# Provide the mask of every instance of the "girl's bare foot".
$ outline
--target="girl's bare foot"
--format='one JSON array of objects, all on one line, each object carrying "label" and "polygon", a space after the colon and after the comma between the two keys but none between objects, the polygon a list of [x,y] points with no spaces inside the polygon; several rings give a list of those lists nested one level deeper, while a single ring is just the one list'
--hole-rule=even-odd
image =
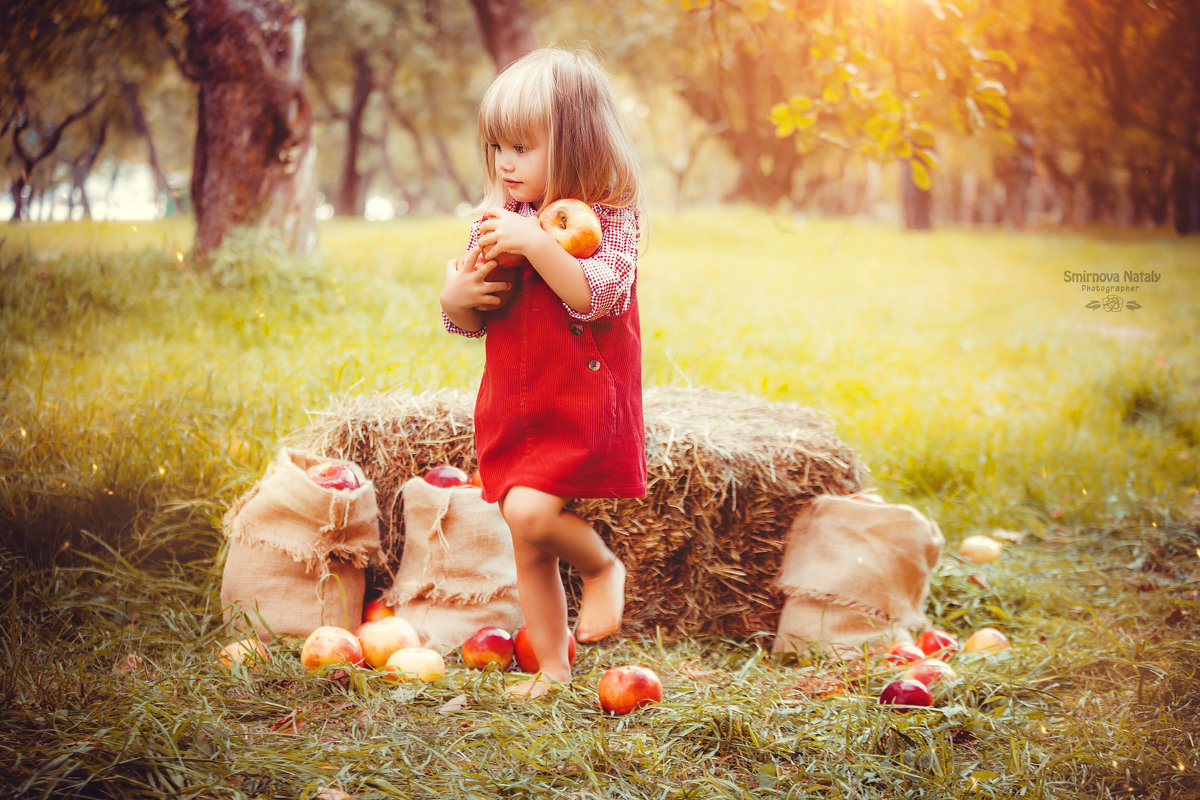
[{"label": "girl's bare foot", "polygon": [[509,697],[516,699],[535,699],[544,696],[556,687],[561,686],[563,682],[553,679],[543,673],[539,672],[530,679],[522,681],[507,688],[505,694]]},{"label": "girl's bare foot", "polygon": [[622,562],[614,556],[610,564],[600,572],[590,577],[584,576],[582,580],[582,593],[575,637],[582,642],[598,641],[617,632],[621,626],[624,602],[625,569]]}]

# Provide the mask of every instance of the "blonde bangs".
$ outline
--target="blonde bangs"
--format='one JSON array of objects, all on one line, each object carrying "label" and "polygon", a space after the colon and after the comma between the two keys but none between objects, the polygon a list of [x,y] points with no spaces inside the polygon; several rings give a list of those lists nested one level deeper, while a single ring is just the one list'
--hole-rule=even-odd
[{"label": "blonde bangs", "polygon": [[496,171],[489,145],[495,142],[536,143],[548,148],[545,204],[568,196],[593,204],[617,207],[641,204],[641,178],[633,145],[620,119],[612,88],[595,58],[586,52],[549,48],[530,53],[503,70],[491,84],[480,105],[479,132],[487,177],[485,206],[505,201],[507,193]]}]

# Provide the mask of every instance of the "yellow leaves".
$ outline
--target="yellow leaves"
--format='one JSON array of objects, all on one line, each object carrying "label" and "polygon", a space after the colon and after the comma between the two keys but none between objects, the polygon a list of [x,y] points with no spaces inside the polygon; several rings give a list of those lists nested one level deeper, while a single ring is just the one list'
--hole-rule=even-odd
[{"label": "yellow leaves", "polygon": [[931,187],[931,179],[928,171],[923,163],[916,159],[911,159],[909,162],[911,169],[913,182],[917,187],[923,191],[928,191]]},{"label": "yellow leaves", "polygon": [[770,116],[770,120],[776,127],[776,137],[783,138],[807,130],[817,124],[812,99],[804,96],[795,96],[785,103],[779,103],[773,106]]}]

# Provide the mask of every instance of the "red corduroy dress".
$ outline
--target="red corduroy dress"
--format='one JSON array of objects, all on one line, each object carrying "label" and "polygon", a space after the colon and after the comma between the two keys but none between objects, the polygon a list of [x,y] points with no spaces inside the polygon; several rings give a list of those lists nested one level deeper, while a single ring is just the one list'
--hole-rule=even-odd
[{"label": "red corduroy dress", "polygon": [[[514,271],[513,294],[509,304],[486,315],[486,362],[475,408],[475,439],[484,499],[496,503],[514,486],[525,486],[565,498],[644,497],[647,483],[641,373],[641,347],[636,282],[629,288],[628,306],[618,313],[584,321],[571,315],[535,269],[529,266]],[[601,248],[593,258],[604,260],[604,248],[622,246],[613,211],[600,208],[603,232]]]}]

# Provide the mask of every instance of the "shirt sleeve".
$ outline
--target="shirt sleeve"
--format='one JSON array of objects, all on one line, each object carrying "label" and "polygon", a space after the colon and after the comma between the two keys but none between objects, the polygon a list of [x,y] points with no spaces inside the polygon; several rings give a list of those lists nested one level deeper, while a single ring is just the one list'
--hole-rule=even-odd
[{"label": "shirt sleeve", "polygon": [[583,321],[591,321],[607,316],[617,316],[627,311],[631,304],[636,276],[640,235],[640,222],[638,212],[633,208],[612,208],[596,205],[594,209],[600,219],[602,235],[600,247],[592,256],[579,260],[590,290],[591,306],[585,314],[576,311],[564,302],[563,306],[571,317]]},{"label": "shirt sleeve", "polygon": [[[442,314],[443,325],[446,331],[469,338],[481,338],[486,335],[487,325],[487,317],[485,313],[483,316],[483,323],[480,329],[476,331],[468,331],[452,323],[446,314],[443,309]],[[475,221],[472,225],[467,246],[464,252],[469,251],[478,241],[480,234],[479,230],[482,219]]]}]

